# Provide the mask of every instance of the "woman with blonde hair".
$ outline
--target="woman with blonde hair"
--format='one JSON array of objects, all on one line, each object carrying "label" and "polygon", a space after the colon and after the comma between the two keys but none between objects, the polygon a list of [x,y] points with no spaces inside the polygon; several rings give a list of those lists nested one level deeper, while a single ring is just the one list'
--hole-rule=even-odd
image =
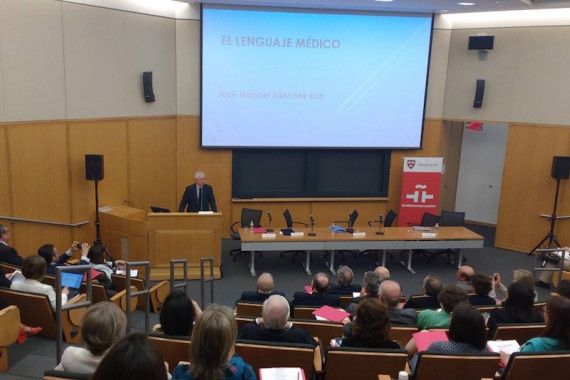
[{"label": "woman with blonde hair", "polygon": [[178,365],[173,372],[173,379],[190,380],[202,380],[225,379],[239,380],[256,379],[252,367],[243,360],[239,355],[235,354],[235,342],[237,335],[237,325],[232,310],[224,306],[212,304],[199,316],[192,330],[190,353],[190,365]]},{"label": "woman with blonde hair", "polygon": [[[530,293],[534,295],[534,302],[538,302],[538,294],[535,289],[535,283],[533,274],[527,270],[521,269],[517,269],[513,271],[513,283],[519,282],[527,288]],[[501,300],[505,300],[507,296],[508,290],[506,286],[501,283],[501,278],[499,273],[494,273],[492,280],[493,284],[493,288],[489,294],[489,296],[497,298]]]}]

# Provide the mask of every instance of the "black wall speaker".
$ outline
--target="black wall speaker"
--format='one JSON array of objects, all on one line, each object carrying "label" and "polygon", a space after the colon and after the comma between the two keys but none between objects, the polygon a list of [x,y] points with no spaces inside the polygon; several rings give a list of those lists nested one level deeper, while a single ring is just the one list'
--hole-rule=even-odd
[{"label": "black wall speaker", "polygon": [[474,108],[481,108],[482,106],[483,99],[485,87],[485,80],[481,79],[477,79],[476,84],[476,90],[473,105]]},{"label": "black wall speaker", "polygon": [[143,72],[143,86],[145,102],[154,102],[155,100],[155,96],[153,91],[152,76],[152,71],[150,72]]},{"label": "black wall speaker", "polygon": [[570,179],[570,157],[562,156],[554,156],[553,161],[551,173],[552,178],[557,179]]},{"label": "black wall speaker", "polygon": [[85,155],[85,166],[86,180],[103,180],[104,176],[104,155]]},{"label": "black wall speaker", "polygon": [[468,50],[492,50],[494,46],[494,36],[469,36],[468,45]]}]

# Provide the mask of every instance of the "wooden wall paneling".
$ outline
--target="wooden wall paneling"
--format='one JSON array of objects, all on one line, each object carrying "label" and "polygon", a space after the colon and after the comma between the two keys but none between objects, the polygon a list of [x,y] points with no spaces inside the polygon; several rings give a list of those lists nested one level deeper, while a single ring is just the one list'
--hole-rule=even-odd
[{"label": "wooden wall paneling", "polygon": [[[12,199],[10,189],[10,171],[11,167],[10,163],[9,148],[7,137],[7,125],[0,125],[0,160],[3,164],[0,173],[0,194],[3,194],[2,198],[2,202],[0,202],[0,215],[11,216],[12,212]],[[6,221],[0,221],[0,225],[6,223]]]},{"label": "wooden wall paneling", "polygon": [[458,180],[463,131],[463,122],[453,121],[444,121],[442,125],[441,144],[442,155],[444,158],[444,171],[442,175],[440,194],[440,210],[455,210],[455,204]]},{"label": "wooden wall paneling", "polygon": [[174,205],[176,201],[176,121],[174,117],[166,117],[162,118],[136,119],[128,121],[128,161],[129,165],[128,176],[128,199],[132,202],[134,207],[148,211],[151,205],[163,206]]},{"label": "wooden wall paneling", "polygon": [[127,129],[127,120],[106,119],[104,120],[76,121],[68,123],[69,162],[71,175],[71,199],[72,221],[90,220],[90,224],[74,231],[74,237],[79,241],[92,242],[96,236],[95,221],[95,186],[94,181],[87,181],[85,175],[85,154],[102,154],[104,158],[104,180],[98,181],[99,207],[122,204],[124,200],[128,200],[128,190]]},{"label": "wooden wall paneling", "polygon": [[[552,157],[556,155],[566,156],[570,155],[570,129],[566,127],[557,127],[536,125],[510,124],[506,150],[505,164],[495,242],[496,247],[524,252],[529,251],[545,236],[549,229],[549,219],[541,217],[538,214],[552,214],[556,185],[556,181],[551,177]],[[557,215],[570,215],[570,192],[568,179],[561,181]],[[558,220],[555,233],[559,236],[561,244],[567,244],[570,228],[568,220]]]},{"label": "wooden wall paneling", "polygon": [[232,215],[231,189],[232,181],[232,151],[228,149],[200,149],[200,117],[193,117],[179,116],[177,120],[177,146],[176,199],[172,209],[177,208],[186,187],[194,183],[194,172],[200,170],[206,173],[207,183],[213,186],[219,213],[222,212],[222,226],[223,236],[229,236],[230,225],[233,221],[238,220],[240,214]]},{"label": "wooden wall paneling", "polygon": [[422,149],[416,150],[393,150],[391,155],[390,178],[388,199],[387,210],[392,209],[399,214],[403,166],[403,157],[437,157],[441,156],[441,142],[442,120],[438,119],[426,119],[424,125]]},{"label": "wooden wall paneling", "polygon": [[[61,122],[7,125],[6,133],[9,156],[8,161],[10,177],[10,185],[9,196],[12,200],[12,217],[67,223],[71,223],[70,190],[70,172],[68,162],[67,135],[66,124]],[[69,244],[71,235],[69,227],[50,227],[40,224],[19,223],[13,225],[11,244],[16,247],[21,254],[36,253],[38,247],[48,242],[61,246]],[[56,234],[54,229],[64,231]]]}]

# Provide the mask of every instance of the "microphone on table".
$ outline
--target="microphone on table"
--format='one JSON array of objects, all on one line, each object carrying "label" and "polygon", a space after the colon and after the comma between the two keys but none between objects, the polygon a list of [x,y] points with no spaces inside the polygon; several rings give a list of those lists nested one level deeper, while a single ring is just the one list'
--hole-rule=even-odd
[{"label": "microphone on table", "polygon": [[274,231],[271,227],[272,219],[271,212],[268,210],[267,212],[269,220],[269,228],[265,231],[269,232],[273,232]]},{"label": "microphone on table", "polygon": [[381,229],[383,222],[383,215],[384,214],[380,213],[379,218],[379,231],[376,232],[377,235],[384,235],[384,232],[381,231]]},{"label": "microphone on table", "polygon": [[311,230],[310,234],[309,232],[308,235],[309,236],[316,236],[316,233],[314,233],[314,229],[315,221],[312,214],[310,214]]},{"label": "microphone on table", "polygon": [[348,213],[348,229],[347,227],[346,232],[351,233],[355,232],[354,231],[352,224],[353,224],[352,217],[352,213]]}]

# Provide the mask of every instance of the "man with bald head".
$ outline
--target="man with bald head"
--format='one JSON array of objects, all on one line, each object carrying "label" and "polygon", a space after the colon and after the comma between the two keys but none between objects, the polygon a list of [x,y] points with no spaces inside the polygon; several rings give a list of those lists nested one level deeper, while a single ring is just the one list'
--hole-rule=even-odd
[{"label": "man with bald head", "polygon": [[295,292],[293,299],[290,304],[291,311],[291,315],[293,315],[295,305],[304,306],[322,306],[326,305],[334,307],[340,307],[340,297],[337,295],[327,293],[328,289],[330,285],[330,281],[327,274],[320,272],[313,277],[311,285],[312,293],[300,292]]},{"label": "man with bald head", "polygon": [[239,332],[237,338],[242,339],[277,342],[310,344],[316,346],[317,344],[308,332],[289,321],[290,311],[290,306],[287,300],[283,296],[277,295],[272,295],[263,303],[262,312],[262,318],[255,318],[253,322],[247,324],[242,327]]},{"label": "man with bald head", "polygon": [[456,277],[458,281],[456,285],[462,289],[469,293],[471,290],[470,286],[471,280],[471,278],[475,273],[474,269],[470,266],[464,265],[459,267],[456,273]]},{"label": "man with bald head", "polygon": [[385,280],[380,284],[379,297],[388,310],[390,320],[393,325],[415,325],[417,321],[417,314],[415,310],[410,308],[403,310],[401,302],[402,293],[400,284],[395,281],[389,280]]},{"label": "man with bald head", "polygon": [[387,268],[382,266],[379,266],[375,268],[374,272],[378,274],[380,277],[381,281],[385,281],[384,280],[390,279],[390,272]]},{"label": "man with bald head", "polygon": [[277,294],[282,296],[286,295],[282,292],[274,290],[274,281],[273,276],[269,273],[262,273],[259,277],[257,282],[255,291],[243,291],[240,298],[237,302],[249,302],[262,303],[272,295]]}]

